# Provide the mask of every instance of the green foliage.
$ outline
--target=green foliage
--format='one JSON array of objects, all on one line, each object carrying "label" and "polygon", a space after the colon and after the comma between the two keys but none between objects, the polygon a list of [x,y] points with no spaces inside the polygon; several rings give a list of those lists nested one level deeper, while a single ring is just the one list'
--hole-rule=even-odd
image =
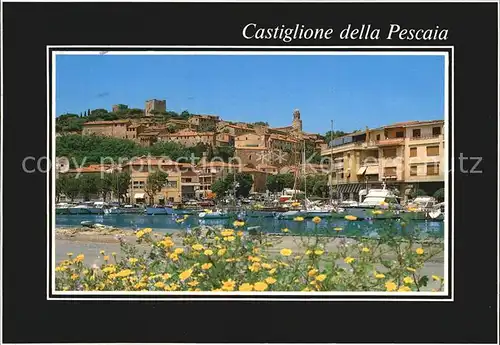
[{"label": "green foliage", "polygon": [[294,178],[293,174],[288,173],[286,174],[268,175],[267,177],[266,186],[269,191],[273,193],[279,192],[283,191],[284,188],[293,188],[294,182]]},{"label": "green foliage", "polygon": [[234,157],[235,152],[235,148],[232,146],[222,146],[218,147],[215,147],[212,151],[209,157],[209,159],[216,157],[221,159],[225,162],[229,162],[230,159]]},{"label": "green foliage", "polygon": [[[323,198],[328,197],[329,194],[328,177],[327,175],[318,174],[314,175],[307,175],[307,181],[304,177],[300,181],[300,189],[306,192],[308,196],[315,196]],[[307,186],[307,191],[306,189]]]},{"label": "green foliage", "polygon": [[76,175],[72,174],[61,174],[56,181],[56,189],[57,199],[59,199],[59,196],[63,194],[72,201],[77,197],[80,192],[80,181],[76,177]]},{"label": "green foliage", "polygon": [[235,191],[236,193],[236,197],[246,197],[248,196],[253,184],[253,179],[251,175],[247,173],[237,173],[235,178],[234,174],[230,174],[224,178],[220,178],[212,184],[211,188],[212,192],[214,192],[218,198],[223,198],[226,193],[230,194],[234,193],[234,182],[236,179],[237,186]]},{"label": "green foliage", "polygon": [[115,195],[118,195],[121,200],[123,200],[126,194],[131,182],[131,178],[130,173],[126,172],[117,172],[110,174],[109,179],[111,185],[111,189]]},{"label": "green foliage", "polygon": [[79,183],[80,184],[79,189],[85,201],[86,201],[90,200],[90,196],[99,192],[99,186],[101,178],[100,179],[100,174],[85,174],[78,177]]},{"label": "green foliage", "polygon": [[445,194],[445,190],[444,188],[440,188],[434,193],[433,197],[439,201],[441,202],[444,201]]},{"label": "green foliage", "polygon": [[88,136],[76,135],[64,135],[56,138],[56,157],[68,157],[73,168],[77,165],[100,164],[102,159],[104,160],[102,163],[109,163],[111,160],[117,164],[119,158],[130,158],[147,154],[147,150],[130,140],[105,137],[93,135]]},{"label": "green foliage", "polygon": [[162,190],[163,186],[167,183],[168,179],[168,175],[166,172],[160,171],[156,171],[156,172],[149,174],[145,187],[145,191],[149,198],[150,204],[154,203],[153,202],[154,195]]},{"label": "green foliage", "polygon": [[269,126],[269,123],[268,122],[258,121],[256,122],[254,122],[253,125],[258,126]]},{"label": "green foliage", "polygon": [[332,139],[333,139],[344,136],[344,135],[349,134],[343,131],[340,131],[336,130],[338,131],[333,131],[333,134],[332,131],[327,131],[324,136],[324,139],[328,142]]},{"label": "green foliage", "polygon": [[414,189],[413,191],[412,189],[411,195],[410,193],[411,198],[415,198],[419,196],[426,196],[427,194],[424,190],[420,189]]}]

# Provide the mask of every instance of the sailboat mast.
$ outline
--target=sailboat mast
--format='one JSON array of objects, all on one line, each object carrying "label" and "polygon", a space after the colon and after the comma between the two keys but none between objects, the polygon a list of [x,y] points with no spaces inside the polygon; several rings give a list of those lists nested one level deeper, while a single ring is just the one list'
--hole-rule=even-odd
[{"label": "sailboat mast", "polygon": [[330,188],[329,192],[330,196],[330,203],[333,204],[333,145],[333,120],[331,120],[330,147]]}]

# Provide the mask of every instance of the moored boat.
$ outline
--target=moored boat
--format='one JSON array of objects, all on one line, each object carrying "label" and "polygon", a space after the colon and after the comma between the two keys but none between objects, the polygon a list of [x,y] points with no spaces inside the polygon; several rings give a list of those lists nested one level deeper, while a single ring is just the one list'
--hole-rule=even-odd
[{"label": "moored boat", "polygon": [[345,215],[350,215],[355,217],[358,219],[393,219],[400,218],[401,208],[398,198],[391,190],[386,189],[384,184],[383,189],[371,189],[364,200],[357,205],[345,207]]},{"label": "moored boat", "polygon": [[86,205],[81,205],[83,204],[74,206],[68,208],[69,214],[90,214],[90,207]]},{"label": "moored boat", "polygon": [[208,213],[206,209],[204,212],[200,212],[198,215],[199,218],[206,219],[226,219],[230,217],[230,215],[228,212],[218,211],[209,211]]},{"label": "moored boat", "polygon": [[57,204],[56,205],[56,209],[55,207],[56,214],[60,214],[58,215],[65,214],[69,214],[69,207],[71,207],[72,206],[68,203],[59,203]]}]

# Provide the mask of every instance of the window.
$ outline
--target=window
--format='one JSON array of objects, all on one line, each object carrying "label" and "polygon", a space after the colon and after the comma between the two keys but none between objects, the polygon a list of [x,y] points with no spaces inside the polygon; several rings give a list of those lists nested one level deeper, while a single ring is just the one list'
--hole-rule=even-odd
[{"label": "window", "polygon": [[431,164],[427,165],[427,175],[439,175],[439,163],[434,163],[436,164]]},{"label": "window", "polygon": [[410,166],[410,176],[417,176],[417,167],[415,164],[414,166]]},{"label": "window", "polygon": [[396,148],[387,148],[383,149],[383,156],[386,157],[396,157]]},{"label": "window", "polygon": [[385,167],[384,170],[384,176],[396,176],[396,167]]},{"label": "window", "polygon": [[380,134],[377,134],[376,136],[376,140],[379,141],[380,139]]},{"label": "window", "polygon": [[439,146],[428,146],[427,149],[427,156],[439,156]]},{"label": "window", "polygon": [[413,129],[412,136],[414,138],[420,138],[421,136],[421,130],[419,129]]},{"label": "window", "polygon": [[166,181],[168,182],[164,185],[168,188],[177,188],[177,181]]},{"label": "window", "polygon": [[411,147],[410,150],[410,157],[416,157],[417,155],[417,147]]},{"label": "window", "polygon": [[439,136],[441,133],[441,127],[433,127],[432,131],[432,135],[435,136]]},{"label": "window", "polygon": [[396,138],[403,138],[404,136],[404,132],[402,131],[398,132],[396,132]]},{"label": "window", "polygon": [[183,181],[187,183],[192,182],[192,179],[190,178],[185,178],[185,181]]}]

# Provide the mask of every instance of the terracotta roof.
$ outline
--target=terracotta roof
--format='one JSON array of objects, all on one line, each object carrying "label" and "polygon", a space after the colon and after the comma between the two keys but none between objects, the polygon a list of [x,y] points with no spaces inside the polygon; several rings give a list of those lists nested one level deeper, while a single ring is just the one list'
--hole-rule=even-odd
[{"label": "terracotta roof", "polygon": [[199,164],[199,167],[237,167],[240,165],[234,164],[232,164],[224,162],[208,162],[210,163],[205,163]]},{"label": "terracotta roof", "polygon": [[159,136],[166,137],[174,137],[193,136],[213,136],[214,134],[214,132],[183,132],[179,133],[173,133],[172,134],[168,133],[164,133]]},{"label": "terracotta roof", "polygon": [[167,165],[180,166],[180,163],[178,163],[172,160],[168,159],[159,158],[151,157],[150,158],[146,157],[142,157],[132,161],[128,162],[124,164],[125,166],[136,165]]},{"label": "terracotta roof", "polygon": [[83,126],[92,125],[106,125],[117,124],[121,124],[130,123],[130,120],[114,120],[110,121],[93,121],[84,123]]},{"label": "terracotta roof", "polygon": [[267,148],[263,147],[235,147],[235,150],[267,150]]},{"label": "terracotta roof", "polygon": [[181,120],[171,119],[167,121],[167,124],[170,123],[184,124],[188,125],[189,123],[189,122],[185,120]]},{"label": "terracotta roof", "polygon": [[272,165],[264,164],[261,164],[257,165],[257,168],[260,169],[277,169],[277,167]]},{"label": "terracotta roof", "polygon": [[241,170],[243,172],[256,172],[263,173],[262,171],[254,168],[244,167],[242,167]]},{"label": "terracotta roof", "polygon": [[143,126],[142,124],[133,124],[128,127],[129,128],[137,128]]},{"label": "terracotta roof", "polygon": [[89,166],[72,169],[69,169],[68,172],[91,173],[94,172],[99,172],[106,171],[113,168],[113,166],[111,165],[103,165],[95,164],[93,165],[89,165]]},{"label": "terracotta roof", "polygon": [[156,132],[144,132],[139,134],[139,137],[144,136],[156,136],[160,134],[160,132],[158,131],[154,131]]}]

